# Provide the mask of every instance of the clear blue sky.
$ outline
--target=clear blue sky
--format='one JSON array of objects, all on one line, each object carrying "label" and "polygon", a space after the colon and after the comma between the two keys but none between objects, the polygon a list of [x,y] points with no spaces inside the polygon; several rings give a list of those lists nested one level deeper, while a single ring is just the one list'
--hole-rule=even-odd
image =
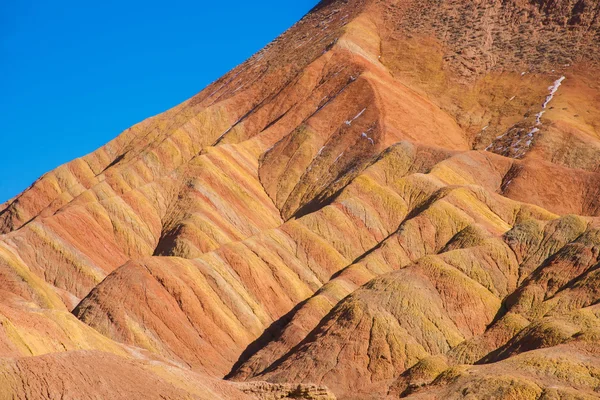
[{"label": "clear blue sky", "polygon": [[272,0],[250,1],[234,0],[213,2],[204,0],[185,1],[123,0],[88,1],[62,0],[30,0],[0,1],[0,203],[18,194],[44,173],[72,159],[89,153],[118,135],[121,131],[146,118],[166,110],[194,95],[210,83],[249,57],[293,24],[316,4],[317,0],[276,1]]}]

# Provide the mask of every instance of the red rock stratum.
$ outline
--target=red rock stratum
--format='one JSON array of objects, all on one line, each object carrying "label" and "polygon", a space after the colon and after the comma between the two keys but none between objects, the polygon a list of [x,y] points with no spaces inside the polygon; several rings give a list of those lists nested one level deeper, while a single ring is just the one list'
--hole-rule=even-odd
[{"label": "red rock stratum", "polygon": [[299,399],[600,399],[600,3],[596,0],[491,0],[487,1],[327,0],[256,55],[181,105],[131,127],[102,148],[46,174],[0,210],[0,399]]}]

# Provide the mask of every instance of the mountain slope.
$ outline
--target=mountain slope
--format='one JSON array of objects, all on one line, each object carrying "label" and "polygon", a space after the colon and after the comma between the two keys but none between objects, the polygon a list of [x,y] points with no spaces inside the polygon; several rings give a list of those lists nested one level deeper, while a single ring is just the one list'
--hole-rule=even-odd
[{"label": "mountain slope", "polygon": [[[128,129],[101,149],[49,172],[0,209],[0,355],[3,359],[0,398],[43,398],[44,393],[108,397],[227,398],[419,398],[581,398],[598,396],[600,382],[594,368],[599,340],[600,190],[600,3],[586,0],[457,2],[392,0],[322,0],[305,18],[256,55],[183,104]],[[89,365],[98,365],[104,387],[91,379]],[[64,369],[78,369],[81,377],[63,377]]]}]

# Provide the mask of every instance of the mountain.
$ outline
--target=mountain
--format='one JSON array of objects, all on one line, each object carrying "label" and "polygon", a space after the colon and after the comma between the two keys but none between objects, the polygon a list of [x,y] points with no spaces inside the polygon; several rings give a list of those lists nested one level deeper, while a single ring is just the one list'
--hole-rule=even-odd
[{"label": "mountain", "polygon": [[0,208],[0,399],[78,398],[147,399],[589,399],[600,398],[600,3],[596,0],[325,0],[266,48],[183,104],[129,128],[103,147],[44,175],[24,192]]}]

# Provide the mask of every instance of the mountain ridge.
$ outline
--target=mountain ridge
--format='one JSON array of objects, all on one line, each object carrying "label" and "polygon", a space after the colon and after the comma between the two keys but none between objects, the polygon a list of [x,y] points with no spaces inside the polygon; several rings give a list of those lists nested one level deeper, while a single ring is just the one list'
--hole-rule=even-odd
[{"label": "mountain ridge", "polygon": [[[600,88],[597,77],[600,48],[600,3],[586,0],[441,2],[330,0],[320,2],[309,14],[264,49],[181,105],[133,126],[95,152],[50,171],[0,211],[0,354],[4,359],[0,398],[37,398],[65,394],[94,399],[95,392],[114,398],[324,398],[360,399],[379,398],[596,398],[600,384],[595,366],[600,329],[597,274],[600,261]],[[89,365],[97,364],[110,387],[94,386]],[[82,382],[61,377],[69,367],[80,371]],[[132,378],[153,385],[128,387]]]}]

